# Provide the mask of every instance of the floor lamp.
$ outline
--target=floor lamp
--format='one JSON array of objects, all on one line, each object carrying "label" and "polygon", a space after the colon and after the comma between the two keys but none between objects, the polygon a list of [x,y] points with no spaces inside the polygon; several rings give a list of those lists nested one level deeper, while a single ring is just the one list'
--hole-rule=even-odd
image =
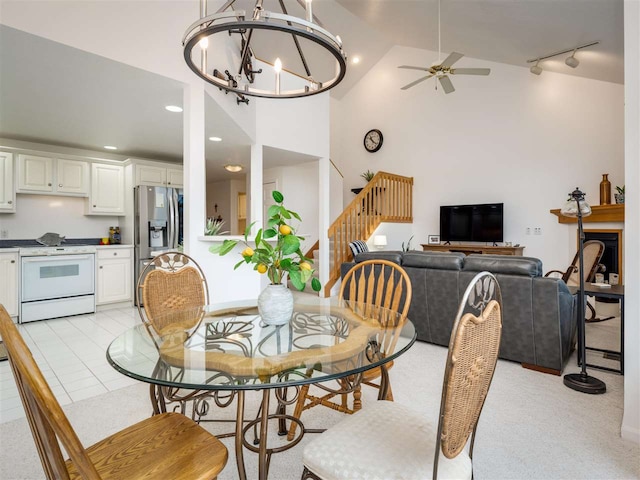
[{"label": "floor lamp", "polygon": [[574,191],[569,194],[570,198],[562,209],[561,214],[568,217],[577,217],[579,240],[578,246],[579,252],[579,281],[577,321],[578,323],[578,339],[579,357],[581,360],[581,372],[572,374],[565,375],[563,380],[565,385],[570,388],[583,393],[596,394],[601,394],[606,392],[606,384],[600,380],[592,376],[588,375],[586,368],[586,347],[585,324],[585,306],[586,298],[584,288],[584,265],[583,250],[585,235],[584,235],[582,218],[591,214],[591,208],[585,200],[585,195],[577,186]]}]

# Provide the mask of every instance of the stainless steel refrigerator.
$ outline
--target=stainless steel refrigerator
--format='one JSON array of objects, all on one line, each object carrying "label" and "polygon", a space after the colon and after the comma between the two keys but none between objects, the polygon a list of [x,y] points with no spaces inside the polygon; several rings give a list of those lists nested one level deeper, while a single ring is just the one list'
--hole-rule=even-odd
[{"label": "stainless steel refrigerator", "polygon": [[137,283],[140,273],[153,257],[152,252],[171,250],[177,249],[183,240],[183,189],[152,186],[137,186],[134,193],[135,211],[134,239],[135,243],[135,278]]}]

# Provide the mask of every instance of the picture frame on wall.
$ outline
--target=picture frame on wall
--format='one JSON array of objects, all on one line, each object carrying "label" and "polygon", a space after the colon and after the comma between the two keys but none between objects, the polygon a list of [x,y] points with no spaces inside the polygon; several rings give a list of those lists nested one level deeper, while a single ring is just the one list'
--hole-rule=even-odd
[{"label": "picture frame on wall", "polygon": [[440,236],[438,235],[429,235],[428,238],[428,244],[435,245],[440,244]]}]

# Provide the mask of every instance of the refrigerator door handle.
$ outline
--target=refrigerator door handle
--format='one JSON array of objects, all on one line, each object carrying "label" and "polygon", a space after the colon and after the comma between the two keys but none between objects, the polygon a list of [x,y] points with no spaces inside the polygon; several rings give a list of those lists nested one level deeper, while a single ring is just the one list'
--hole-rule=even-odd
[{"label": "refrigerator door handle", "polygon": [[167,189],[167,194],[169,206],[168,239],[168,246],[171,250],[177,248],[176,241],[177,235],[176,237],[175,220],[176,210],[175,206],[174,193],[174,189]]},{"label": "refrigerator door handle", "polygon": [[179,246],[180,235],[179,230],[179,225],[180,219],[178,197],[178,189],[173,188],[172,191],[173,204],[174,208],[173,223],[174,236],[175,248],[177,249]]}]

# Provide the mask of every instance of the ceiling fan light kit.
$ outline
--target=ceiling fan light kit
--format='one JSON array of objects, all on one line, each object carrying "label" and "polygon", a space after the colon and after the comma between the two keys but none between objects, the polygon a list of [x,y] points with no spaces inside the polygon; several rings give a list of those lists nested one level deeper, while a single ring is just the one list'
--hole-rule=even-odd
[{"label": "ceiling fan light kit", "polygon": [[[312,10],[312,0],[299,0],[290,4],[304,8],[305,19],[289,14],[283,0],[278,1],[282,13],[268,11],[263,8],[263,0],[256,0],[253,11],[236,10],[232,7],[236,0],[227,0],[214,15],[207,15],[207,0],[200,0],[200,18],[188,27],[182,41],[185,61],[191,70],[204,80],[228,92],[236,93],[241,103],[248,103],[244,95],[271,98],[295,98],[318,94],[334,87],[342,81],[346,73],[346,55],[342,47],[342,40],[325,29]],[[278,40],[292,42],[305,71],[294,71],[294,66],[283,65],[277,61],[284,55],[270,51],[263,38],[269,34],[278,36]],[[311,65],[312,58],[304,54],[312,50],[317,56],[319,52],[334,63],[334,68],[320,72]],[[229,51],[229,37],[238,41],[237,49],[223,56],[217,55],[216,65],[209,65],[209,52]],[[285,71],[301,79],[294,88],[283,88],[280,81],[281,71]],[[262,69],[254,70],[252,64],[255,59],[275,65],[273,71],[263,73]],[[258,88],[253,84],[256,75],[266,75],[269,82],[262,82],[263,88]],[[254,48],[264,48],[266,53],[260,53],[261,57],[257,57]],[[273,83],[274,89],[266,89],[263,85]],[[226,58],[226,63],[222,65],[220,57]],[[268,78],[272,74],[273,82]],[[306,84],[300,89],[300,83]]]},{"label": "ceiling fan light kit", "polygon": [[423,71],[429,74],[416,80],[402,87],[401,90],[406,90],[430,78],[435,77],[446,94],[453,93],[455,89],[449,75],[468,75],[485,76],[490,74],[490,68],[452,68],[453,64],[462,58],[464,54],[456,52],[452,52],[444,61],[441,61],[441,42],[440,11],[440,0],[438,2],[438,62],[430,67],[423,67],[403,65],[397,68]]},{"label": "ceiling fan light kit", "polygon": [[565,64],[572,68],[576,68],[581,63],[575,56],[578,50],[590,47],[596,45],[600,43],[599,41],[595,41],[582,45],[572,48],[559,51],[548,55],[542,56],[532,59],[528,59],[527,63],[536,63],[530,69],[531,74],[540,75],[543,70],[539,65],[540,61],[548,59],[557,56],[569,53],[571,52],[571,55],[565,59]]}]

